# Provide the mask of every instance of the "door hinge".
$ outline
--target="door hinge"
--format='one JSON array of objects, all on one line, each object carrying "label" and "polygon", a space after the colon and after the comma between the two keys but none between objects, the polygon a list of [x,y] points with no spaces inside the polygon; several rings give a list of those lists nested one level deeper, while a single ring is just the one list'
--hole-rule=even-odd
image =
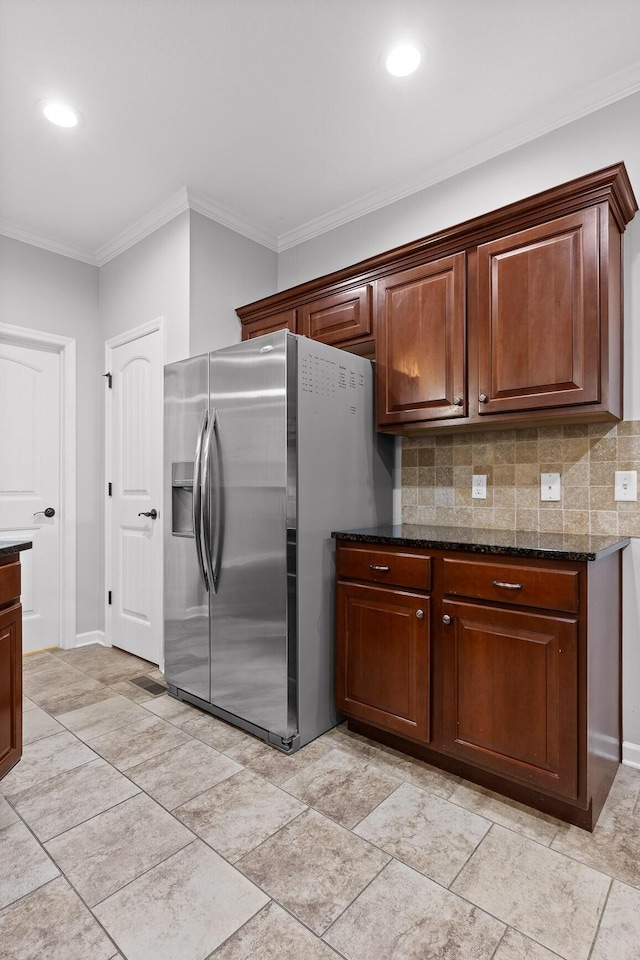
[{"label": "door hinge", "polygon": [[108,496],[111,497],[112,497],[112,482],[108,482]]},{"label": "door hinge", "polygon": [[108,372],[102,375],[104,376],[102,377],[107,378],[107,384],[109,389],[112,389],[112,376],[111,372]]},{"label": "door hinge", "polygon": [[112,605],[112,592],[110,589],[108,592],[108,605]]}]

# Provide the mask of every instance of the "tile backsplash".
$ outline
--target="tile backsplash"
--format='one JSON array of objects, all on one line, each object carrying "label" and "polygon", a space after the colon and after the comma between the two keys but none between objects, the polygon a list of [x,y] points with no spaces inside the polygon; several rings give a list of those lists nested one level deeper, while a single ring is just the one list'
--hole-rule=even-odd
[{"label": "tile backsplash", "polygon": [[[640,537],[640,503],[614,501],[614,474],[616,470],[640,470],[640,419],[612,424],[564,425],[503,431],[499,430],[402,439],[402,521],[406,523],[432,524],[549,532],[605,534]],[[540,473],[561,473],[561,501],[540,502]],[[487,500],[471,500],[472,474],[485,474],[487,478]]]}]

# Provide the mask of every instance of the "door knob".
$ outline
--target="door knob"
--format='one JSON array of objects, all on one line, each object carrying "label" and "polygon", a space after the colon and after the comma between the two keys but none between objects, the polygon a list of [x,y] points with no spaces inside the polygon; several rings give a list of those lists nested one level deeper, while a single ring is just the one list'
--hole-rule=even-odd
[{"label": "door knob", "polygon": [[486,403],[488,399],[487,395],[483,394],[480,394],[478,398],[480,403]]},{"label": "door knob", "polygon": [[55,516],[55,509],[52,507],[48,507],[42,511],[37,511],[32,515],[35,516],[43,514],[46,518],[51,518]]},{"label": "door knob", "polygon": [[461,396],[457,395],[453,397],[453,405],[458,406],[462,406],[463,404],[463,399]]},{"label": "door knob", "polygon": [[418,609],[416,612],[416,617],[419,619],[423,619],[424,617],[424,612],[422,609]]},{"label": "door knob", "polygon": [[157,518],[158,514],[157,510],[153,507],[150,511],[146,512],[140,512],[137,516],[143,516],[148,517],[154,520]]},{"label": "door knob", "polygon": [[447,625],[451,623],[451,618],[448,614],[444,614],[442,618],[442,622]]}]

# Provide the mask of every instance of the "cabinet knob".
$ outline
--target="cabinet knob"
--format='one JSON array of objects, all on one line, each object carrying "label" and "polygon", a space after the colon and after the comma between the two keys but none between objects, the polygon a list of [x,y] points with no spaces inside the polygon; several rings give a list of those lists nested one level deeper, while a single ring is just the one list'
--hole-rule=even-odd
[{"label": "cabinet knob", "polygon": [[448,614],[444,614],[442,618],[442,622],[447,625],[451,623],[451,618]]},{"label": "cabinet knob", "polygon": [[484,403],[486,403],[488,398],[487,399],[487,395],[483,394],[480,394],[478,400],[479,398],[479,402]]},{"label": "cabinet knob", "polygon": [[462,406],[463,404],[463,399],[461,396],[457,395],[453,397],[453,405],[458,406]]},{"label": "cabinet knob", "polygon": [[424,612],[422,609],[418,609],[416,612],[416,617],[419,619],[423,619],[424,617]]}]

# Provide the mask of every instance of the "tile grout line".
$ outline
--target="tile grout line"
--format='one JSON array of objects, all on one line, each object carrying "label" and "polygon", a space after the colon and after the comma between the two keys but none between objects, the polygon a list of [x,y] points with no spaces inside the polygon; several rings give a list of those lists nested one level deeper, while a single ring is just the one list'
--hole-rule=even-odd
[{"label": "tile grout line", "polygon": [[120,953],[120,949],[95,915],[92,908],[88,904],[72,882],[65,872],[51,855],[34,833],[29,824],[20,817],[20,822],[24,825],[40,848],[52,863],[58,871],[58,876],[35,888],[23,896],[4,906],[0,912],[1,913],[9,907],[14,906],[33,894],[41,890],[62,876],[86,909],[108,938],[115,946],[116,956]]},{"label": "tile grout line", "polygon": [[586,960],[590,960],[593,954],[598,938],[603,919],[607,908],[612,891],[614,880],[612,877],[607,891],[594,933],[589,951],[588,952]]},{"label": "tile grout line", "polygon": [[[498,826],[507,831],[514,834],[521,839],[530,842],[535,843],[542,848],[548,851],[550,851],[567,858],[575,863],[579,864],[584,867],[585,866],[589,869],[604,876],[609,880],[609,884],[607,890],[607,894],[604,900],[603,905],[595,932],[593,938],[591,946],[589,952],[589,957],[592,954],[598,935],[602,921],[607,905],[611,891],[614,877],[613,879],[610,874],[605,873],[601,870],[591,867],[588,863],[578,860],[569,854],[566,854],[561,851],[555,850],[551,845],[557,838],[560,831],[560,827],[559,826],[554,837],[549,844],[543,843],[543,842],[530,837],[514,828],[505,825],[492,820],[488,817],[471,810],[462,806],[449,798],[443,798],[438,796],[438,794],[432,794],[429,790],[422,786],[418,786],[410,781],[402,778],[396,777],[399,781],[397,786],[392,790],[390,794],[373,807],[371,811],[367,814],[357,823],[352,827],[346,827],[341,823],[330,816],[317,809],[317,808],[303,800],[299,797],[295,797],[296,794],[290,794],[288,790],[283,785],[294,776],[297,774],[292,774],[292,777],[288,777],[287,780],[283,781],[279,783],[275,783],[266,776],[258,771],[251,768],[247,766],[243,762],[239,761],[232,757],[227,758],[234,760],[234,762],[239,764],[242,769],[247,771],[261,778],[266,782],[277,789],[283,790],[283,793],[286,793],[296,799],[301,800],[306,806],[306,810],[302,811],[285,824],[284,824],[266,838],[259,844],[254,847],[241,857],[238,859],[242,859],[242,858],[255,850],[257,850],[265,843],[273,837],[280,831],[300,817],[305,813],[311,810],[317,813],[331,822],[338,826],[359,839],[368,843],[375,848],[379,850],[385,854],[389,858],[386,864],[384,864],[376,874],[365,886],[358,894],[344,909],[335,920],[331,923],[320,937],[308,928],[304,921],[303,921],[294,914],[283,904],[282,904],[275,898],[265,890],[263,891],[268,898],[268,903],[275,903],[288,914],[294,917],[297,922],[302,924],[305,928],[310,930],[311,934],[324,943],[323,938],[337,921],[357,900],[371,884],[373,880],[377,879],[390,863],[394,861],[399,863],[403,863],[409,869],[413,871],[419,875],[425,877],[433,883],[435,883],[443,889],[446,890],[456,897],[460,897],[460,899],[476,909],[480,910],[489,916],[493,916],[492,914],[467,899],[459,894],[449,889],[456,881],[460,874],[465,868],[477,850],[484,840],[490,833],[494,826]],[[489,828],[485,834],[478,842],[474,848],[474,850],[470,853],[465,862],[456,875],[456,877],[452,881],[448,888],[429,877],[428,877],[419,870],[409,864],[407,864],[399,858],[395,857],[382,848],[375,844],[370,841],[366,840],[353,832],[356,827],[371,813],[376,809],[390,797],[396,792],[403,783],[406,783],[420,790],[424,790],[427,794],[445,802],[451,802],[452,804],[460,809],[465,810],[469,813],[475,816],[479,816],[490,824]],[[203,844],[211,849],[226,862],[235,869],[250,882],[255,885],[259,889],[263,889],[262,887],[249,877],[234,863],[230,861],[211,846],[201,837],[186,824],[170,809],[162,804],[152,796],[148,794],[146,790],[134,782],[127,774],[126,770],[120,770],[113,764],[105,758],[98,755],[93,757],[91,761],[87,761],[87,763],[93,762],[93,760],[101,759],[113,770],[123,776],[131,783],[136,787],[139,792],[144,794],[155,803],[157,804],[175,820],[188,830],[192,835],[193,839],[187,843],[186,843],[184,847],[181,847],[179,851],[175,851],[174,853],[169,855],[161,860],[156,864],[154,866],[158,866],[159,864],[164,862],[176,853],[188,848],[193,842],[196,839],[200,840]],[[366,759],[362,757],[356,757],[345,750],[341,750],[339,742],[335,742],[329,749],[338,749],[352,760],[358,760],[358,764],[361,760],[367,766],[370,762],[375,768],[375,761],[371,760],[371,761],[364,760]],[[185,731],[183,731],[189,738],[187,742],[198,742],[202,743],[207,746],[215,752],[222,756],[229,756],[224,753],[224,749],[220,750],[212,745],[200,740],[196,737],[194,737]],[[54,859],[48,852],[42,843],[36,838],[35,838],[40,847],[45,850],[45,852],[49,858],[53,862],[60,873],[70,885],[76,894],[80,896],[75,889],[64,872],[60,868]],[[175,722],[167,719],[157,714],[150,710],[147,710],[147,713],[165,721],[165,722],[178,729],[181,729],[184,723],[188,722],[188,720],[183,720],[181,724]],[[506,928],[505,929],[499,942],[494,950],[493,954],[494,956],[500,945],[508,929],[518,929],[516,928],[512,928],[503,920],[498,917],[493,917]],[[10,807],[18,817],[20,822],[25,823],[29,832],[33,834],[33,832],[28,826],[17,811],[15,810],[12,802],[7,798],[5,798]],[[171,752],[173,750],[178,749],[182,745],[178,745],[178,747],[173,747],[163,751],[159,754],[157,754],[153,757],[147,758],[143,761],[139,761],[143,764],[147,760],[155,759],[159,756],[161,756],[165,753]],[[147,870],[142,872],[139,876],[134,878],[126,884],[118,889],[121,890],[140,877],[145,875],[150,870],[154,868],[153,866]],[[102,927],[102,926],[97,918],[93,913],[93,909],[87,906],[84,900],[80,897],[81,901],[87,908],[98,924]],[[240,927],[237,929],[240,930],[244,926],[259,913],[269,905],[265,903],[265,906],[259,910]],[[70,733],[80,742],[85,743],[88,747],[92,741],[83,741],[69,730],[65,727],[68,731]],[[214,954],[222,947],[222,942],[215,947]],[[116,729],[124,729],[131,724],[126,724]],[[103,684],[103,686],[110,686],[103,681],[96,681]],[[62,771],[62,774],[57,774],[56,776],[62,775],[71,771]],[[197,716],[200,711],[194,711],[194,716]],[[218,785],[214,783],[214,786],[207,789],[214,789]],[[44,712],[51,716],[44,708],[40,707]],[[113,806],[107,809],[113,809],[113,807],[120,805],[115,803]],[[239,931],[234,931],[234,933],[230,935],[229,939]],[[387,773],[389,772],[381,768],[381,772]],[[195,799],[203,794],[197,794],[196,797],[190,799]],[[203,710],[202,712],[205,716],[209,716]],[[48,782],[51,778],[46,778],[48,779],[42,782]],[[144,708],[144,703],[138,704]],[[174,809],[178,809],[182,804],[180,804]],[[131,768],[138,765],[136,764],[132,764]],[[104,900],[109,898],[105,898],[98,903],[104,902]],[[539,942],[532,939],[534,938],[528,938],[533,940],[531,942]],[[550,949],[541,944],[546,950]],[[79,764],[78,767],[82,766],[87,764]],[[333,950],[337,949],[332,946],[331,947],[332,951]],[[64,835],[65,831],[58,836]],[[455,792],[456,787],[450,796]],[[16,903],[20,901],[19,900],[12,902]],[[393,774],[387,774],[390,776],[394,776]],[[121,801],[118,803],[123,803],[126,801]],[[310,761],[311,764],[316,761]],[[466,781],[461,781],[459,782],[463,783]],[[109,941],[113,938],[109,937]],[[137,721],[132,721],[133,724]],[[237,771],[238,774],[242,771]],[[114,894],[110,894],[109,896],[115,895]],[[629,884],[633,887],[635,885]],[[525,933],[521,935],[526,936]],[[56,733],[51,736],[57,735]],[[188,799],[185,803],[189,802]],[[89,820],[94,818],[90,817]],[[115,891],[114,893],[119,892],[119,891]],[[99,739],[98,737],[93,739]],[[232,776],[236,776],[233,773]],[[19,797],[19,793],[16,797]],[[53,837],[48,839],[54,839]],[[43,739],[48,739],[46,738],[40,738]],[[78,769],[76,768],[70,768],[73,769]],[[232,779],[230,778],[224,778],[227,779]],[[116,944],[116,949],[118,949],[117,946]],[[221,783],[225,781],[220,781]],[[204,793],[208,791],[203,791]],[[224,941],[225,943],[228,941]],[[61,725],[64,726],[64,724]],[[95,905],[98,906],[98,904]]]}]

